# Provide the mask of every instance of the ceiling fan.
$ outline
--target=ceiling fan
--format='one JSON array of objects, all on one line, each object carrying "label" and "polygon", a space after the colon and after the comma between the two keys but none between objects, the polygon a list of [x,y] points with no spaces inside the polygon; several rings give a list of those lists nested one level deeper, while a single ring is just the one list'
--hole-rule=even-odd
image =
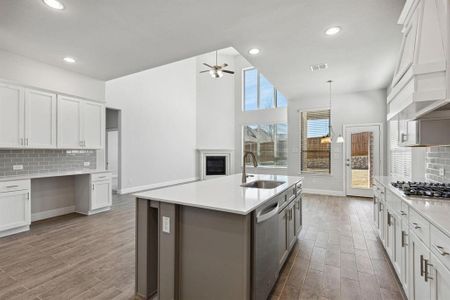
[{"label": "ceiling fan", "polygon": [[216,62],[214,66],[212,66],[206,63],[204,63],[202,64],[206,66],[211,69],[210,70],[206,70],[199,72],[202,73],[209,72],[212,78],[220,78],[222,77],[224,73],[233,74],[234,74],[234,71],[226,70],[225,68],[229,65],[225,63],[222,65],[218,65],[218,51],[215,52]]}]

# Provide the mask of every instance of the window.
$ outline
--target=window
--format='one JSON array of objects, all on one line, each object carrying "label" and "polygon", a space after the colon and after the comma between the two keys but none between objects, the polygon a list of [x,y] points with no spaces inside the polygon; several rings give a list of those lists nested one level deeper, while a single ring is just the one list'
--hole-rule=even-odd
[{"label": "window", "polygon": [[[249,151],[254,153],[257,158],[259,166],[272,167],[287,167],[287,136],[288,132],[286,123],[278,123],[280,124],[248,125],[243,128],[244,132],[243,137],[244,141],[244,151]],[[252,165],[250,158],[248,158],[247,165]]]},{"label": "window", "polygon": [[260,110],[265,109],[269,109],[279,107],[287,107],[287,101],[286,97],[271,84],[258,70],[253,68],[243,70],[243,107],[244,111]]},{"label": "window", "polygon": [[321,138],[327,136],[330,132],[330,110],[322,110],[318,111],[302,112],[300,121],[301,131],[301,171],[303,172],[326,173],[331,173],[330,143],[321,143]]}]

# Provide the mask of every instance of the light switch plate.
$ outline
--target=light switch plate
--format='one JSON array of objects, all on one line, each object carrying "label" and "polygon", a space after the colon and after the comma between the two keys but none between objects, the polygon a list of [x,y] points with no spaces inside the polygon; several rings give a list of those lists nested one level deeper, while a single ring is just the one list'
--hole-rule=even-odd
[{"label": "light switch plate", "polygon": [[166,233],[170,234],[170,217],[163,216],[162,219],[162,230],[165,234]]},{"label": "light switch plate", "polygon": [[23,165],[13,165],[13,170],[16,170],[14,171],[19,170],[23,170]]},{"label": "light switch plate", "polygon": [[440,168],[439,171],[439,176],[444,176],[445,174],[445,169],[444,168]]},{"label": "light switch plate", "polygon": [[90,162],[84,162],[84,166],[86,167],[90,166]]}]

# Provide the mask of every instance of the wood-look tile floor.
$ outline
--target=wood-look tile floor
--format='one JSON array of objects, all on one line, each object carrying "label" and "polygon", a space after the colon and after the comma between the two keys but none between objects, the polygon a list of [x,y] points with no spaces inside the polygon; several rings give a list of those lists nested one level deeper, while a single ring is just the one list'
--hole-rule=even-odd
[{"label": "wood-look tile floor", "polygon": [[[135,202],[130,196],[115,197],[113,211],[88,217],[73,214],[33,223],[30,231],[5,238],[0,238],[0,299],[134,299]],[[371,223],[372,210],[371,201],[352,198],[305,195],[303,207],[304,225],[294,250],[290,256],[273,291],[272,299],[402,299],[396,278],[387,262],[382,246],[375,236]]]},{"label": "wood-look tile floor", "polygon": [[321,196],[317,195],[304,195],[303,208],[303,227],[299,236],[299,240],[282,270],[278,281],[273,291],[271,299],[379,299],[403,299],[398,280],[389,263],[385,252],[372,226],[372,201],[361,198]]}]

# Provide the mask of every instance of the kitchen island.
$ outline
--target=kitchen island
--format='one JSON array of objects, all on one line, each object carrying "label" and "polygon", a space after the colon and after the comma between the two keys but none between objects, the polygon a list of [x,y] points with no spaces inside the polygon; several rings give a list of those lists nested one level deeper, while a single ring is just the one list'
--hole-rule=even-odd
[{"label": "kitchen island", "polygon": [[155,296],[159,299],[266,299],[277,279],[279,272],[295,242],[301,227],[301,177],[273,175],[254,175],[248,178],[247,183],[243,186],[241,182],[241,173],[205,181],[200,181],[136,194],[136,296],[143,299],[150,299]]}]

